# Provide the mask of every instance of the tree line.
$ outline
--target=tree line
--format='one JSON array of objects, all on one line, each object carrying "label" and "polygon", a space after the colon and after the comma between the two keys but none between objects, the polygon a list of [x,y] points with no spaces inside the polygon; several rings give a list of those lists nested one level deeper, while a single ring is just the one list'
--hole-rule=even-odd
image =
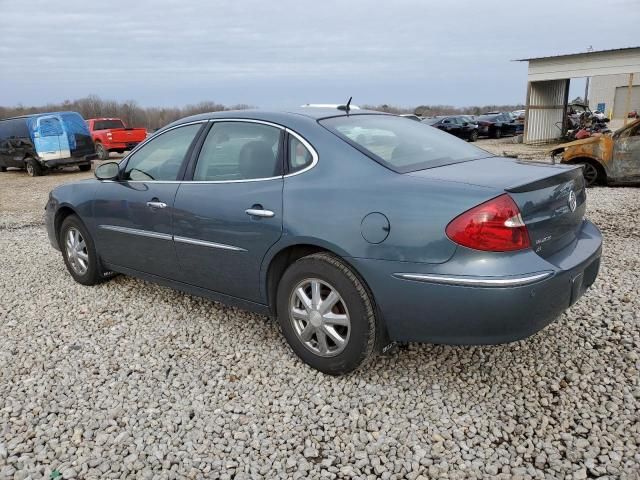
[{"label": "tree line", "polygon": [[361,108],[374,110],[397,114],[414,114],[423,117],[428,117],[442,115],[480,115],[484,113],[494,111],[507,112],[524,109],[526,107],[522,104],[486,105],[478,106],[455,107],[450,105],[420,105],[414,108],[406,108],[393,106],[391,105],[383,104],[381,105],[362,105]]},{"label": "tree line", "polygon": [[[87,97],[74,100],[66,100],[61,103],[51,103],[41,106],[24,106],[6,107],[0,106],[0,119],[16,116],[42,112],[63,111],[75,111],[80,113],[84,118],[115,117],[123,119],[128,126],[135,127],[143,127],[152,131],[181,118],[200,113],[252,108],[245,104],[238,104],[229,106],[211,101],[205,101],[180,107],[142,107],[135,100],[119,101],[102,99],[94,94]],[[421,105],[414,108],[401,107],[384,104],[378,105],[362,105],[363,108],[395,114],[410,113],[422,116],[465,114],[477,115],[490,111],[510,111],[524,109],[524,105],[494,105],[459,107],[447,105]]]},{"label": "tree line", "polygon": [[181,118],[201,113],[231,110],[246,109],[250,106],[243,104],[228,106],[211,101],[206,101],[181,107],[142,107],[135,100],[119,101],[102,99],[94,95],[74,100],[66,100],[61,103],[51,103],[41,106],[27,106],[19,105],[15,107],[6,107],[0,106],[0,119],[10,117],[44,112],[67,111],[75,111],[79,113],[86,119],[92,118],[109,117],[121,118],[127,126],[143,128],[153,131]]}]

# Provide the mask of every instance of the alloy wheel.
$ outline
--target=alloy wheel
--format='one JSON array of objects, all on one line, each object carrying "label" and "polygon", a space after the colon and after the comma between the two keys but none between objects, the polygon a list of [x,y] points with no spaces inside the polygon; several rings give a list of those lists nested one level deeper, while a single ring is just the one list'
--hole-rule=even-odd
[{"label": "alloy wheel", "polygon": [[589,163],[584,163],[583,174],[587,185],[594,185],[597,180],[598,176],[598,172],[595,166]]},{"label": "alloy wheel", "polygon": [[83,275],[87,272],[89,259],[86,243],[81,233],[78,229],[72,227],[67,230],[65,242],[65,247],[67,258],[71,267],[77,275]]},{"label": "alloy wheel", "polygon": [[335,288],[325,281],[315,278],[310,278],[302,281],[294,288],[290,298],[289,307],[289,317],[296,335],[306,348],[318,356],[331,357],[339,354],[345,349],[349,340],[351,328],[350,318],[345,302]]}]

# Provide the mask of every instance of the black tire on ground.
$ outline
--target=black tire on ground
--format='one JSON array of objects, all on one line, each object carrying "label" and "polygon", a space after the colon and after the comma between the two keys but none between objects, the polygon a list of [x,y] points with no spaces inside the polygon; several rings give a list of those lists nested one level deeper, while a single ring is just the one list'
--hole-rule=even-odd
[{"label": "black tire on ground", "polygon": [[[286,270],[278,284],[277,301],[278,320],[284,336],[293,350],[305,363],[324,373],[332,375],[340,375],[353,371],[374,356],[381,333],[376,318],[374,302],[368,290],[351,268],[336,256],[326,253],[317,253],[299,259]],[[322,288],[331,287],[339,294],[342,300],[329,310],[328,314],[335,314],[334,308],[338,309],[338,314],[347,314],[349,326],[329,326],[335,329],[340,329],[340,334],[347,337],[345,348],[332,356],[323,356],[313,351],[296,332],[293,316],[290,312],[290,308],[297,299],[296,289],[307,280],[312,281],[318,280],[324,284]],[[317,333],[312,333],[308,342],[319,346],[320,342]],[[305,327],[312,327],[311,310],[305,309],[308,315]],[[327,335],[325,341],[334,347],[339,346]],[[322,303],[315,307],[321,308]],[[324,323],[320,328],[326,328]]]},{"label": "black tire on ground", "polygon": [[83,172],[92,170],[91,169],[91,164],[83,164],[79,165],[79,170]]},{"label": "black tire on ground", "polygon": [[41,166],[35,159],[31,158],[27,158],[25,161],[25,168],[28,176],[33,177],[40,176],[44,174],[43,168]]},{"label": "black tire on ground", "polygon": [[493,138],[498,139],[500,139],[502,136],[502,132],[500,128],[496,128],[493,134]]},{"label": "black tire on ground", "polygon": [[474,130],[471,134],[469,138],[470,143],[471,142],[474,142],[478,140],[478,134],[477,130]]},{"label": "black tire on ground", "polygon": [[7,171],[7,167],[2,166],[1,168],[0,166],[0,172],[5,172]]},{"label": "black tire on ground", "polygon": [[[59,244],[65,264],[69,272],[76,282],[89,286],[97,284],[103,281],[107,276],[103,275],[100,266],[93,240],[82,222],[76,215],[70,215],[65,218],[60,227],[58,234]],[[86,265],[86,271],[82,272],[77,271],[73,266],[74,262],[71,251],[74,250],[69,243],[70,232],[75,233],[79,233],[80,246],[84,246],[82,252],[88,257],[85,261]]]},{"label": "black tire on ground", "polygon": [[95,146],[96,151],[97,155],[100,160],[108,160],[109,158],[109,150],[108,150],[100,143],[96,143]]},{"label": "black tire on ground", "polygon": [[594,164],[587,161],[588,162],[579,162],[583,167],[583,174],[586,186],[588,187],[604,183],[605,181],[605,175],[601,168]]}]

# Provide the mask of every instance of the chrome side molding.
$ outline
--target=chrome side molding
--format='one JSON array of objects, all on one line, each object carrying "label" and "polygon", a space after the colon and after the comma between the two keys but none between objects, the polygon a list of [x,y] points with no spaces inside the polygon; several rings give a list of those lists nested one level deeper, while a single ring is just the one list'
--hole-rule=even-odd
[{"label": "chrome side molding", "polygon": [[98,228],[100,229],[112,231],[139,236],[167,240],[173,240],[173,235],[144,230],[125,227],[109,225],[99,225]]},{"label": "chrome side molding", "polygon": [[394,273],[393,276],[400,279],[423,282],[460,286],[483,287],[511,287],[527,285],[548,278],[554,274],[551,270],[543,272],[511,277],[481,277],[477,276],[471,277],[466,277],[436,274],[402,273]]},{"label": "chrome side molding", "polygon": [[242,252],[247,252],[247,250],[243,248],[235,246],[206,241],[187,237],[175,236],[168,234],[144,230],[125,227],[109,225],[98,225],[99,229],[112,231],[139,236],[158,239],[178,242],[188,244],[226,250]]},{"label": "chrome side molding", "polygon": [[239,251],[246,252],[247,250],[242,248],[230,245],[223,244],[195,239],[187,237],[175,236],[173,238],[175,242],[207,247],[226,250]]}]

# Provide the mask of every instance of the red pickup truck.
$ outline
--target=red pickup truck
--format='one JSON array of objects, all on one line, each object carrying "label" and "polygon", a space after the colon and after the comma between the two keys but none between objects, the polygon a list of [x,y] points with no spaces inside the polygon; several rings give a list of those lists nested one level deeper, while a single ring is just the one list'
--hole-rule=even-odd
[{"label": "red pickup truck", "polygon": [[104,160],[109,159],[109,152],[114,151],[120,153],[133,148],[138,144],[146,139],[146,129],[142,128],[128,128],[120,118],[96,118],[86,120],[94,142],[96,151],[99,159]]}]

